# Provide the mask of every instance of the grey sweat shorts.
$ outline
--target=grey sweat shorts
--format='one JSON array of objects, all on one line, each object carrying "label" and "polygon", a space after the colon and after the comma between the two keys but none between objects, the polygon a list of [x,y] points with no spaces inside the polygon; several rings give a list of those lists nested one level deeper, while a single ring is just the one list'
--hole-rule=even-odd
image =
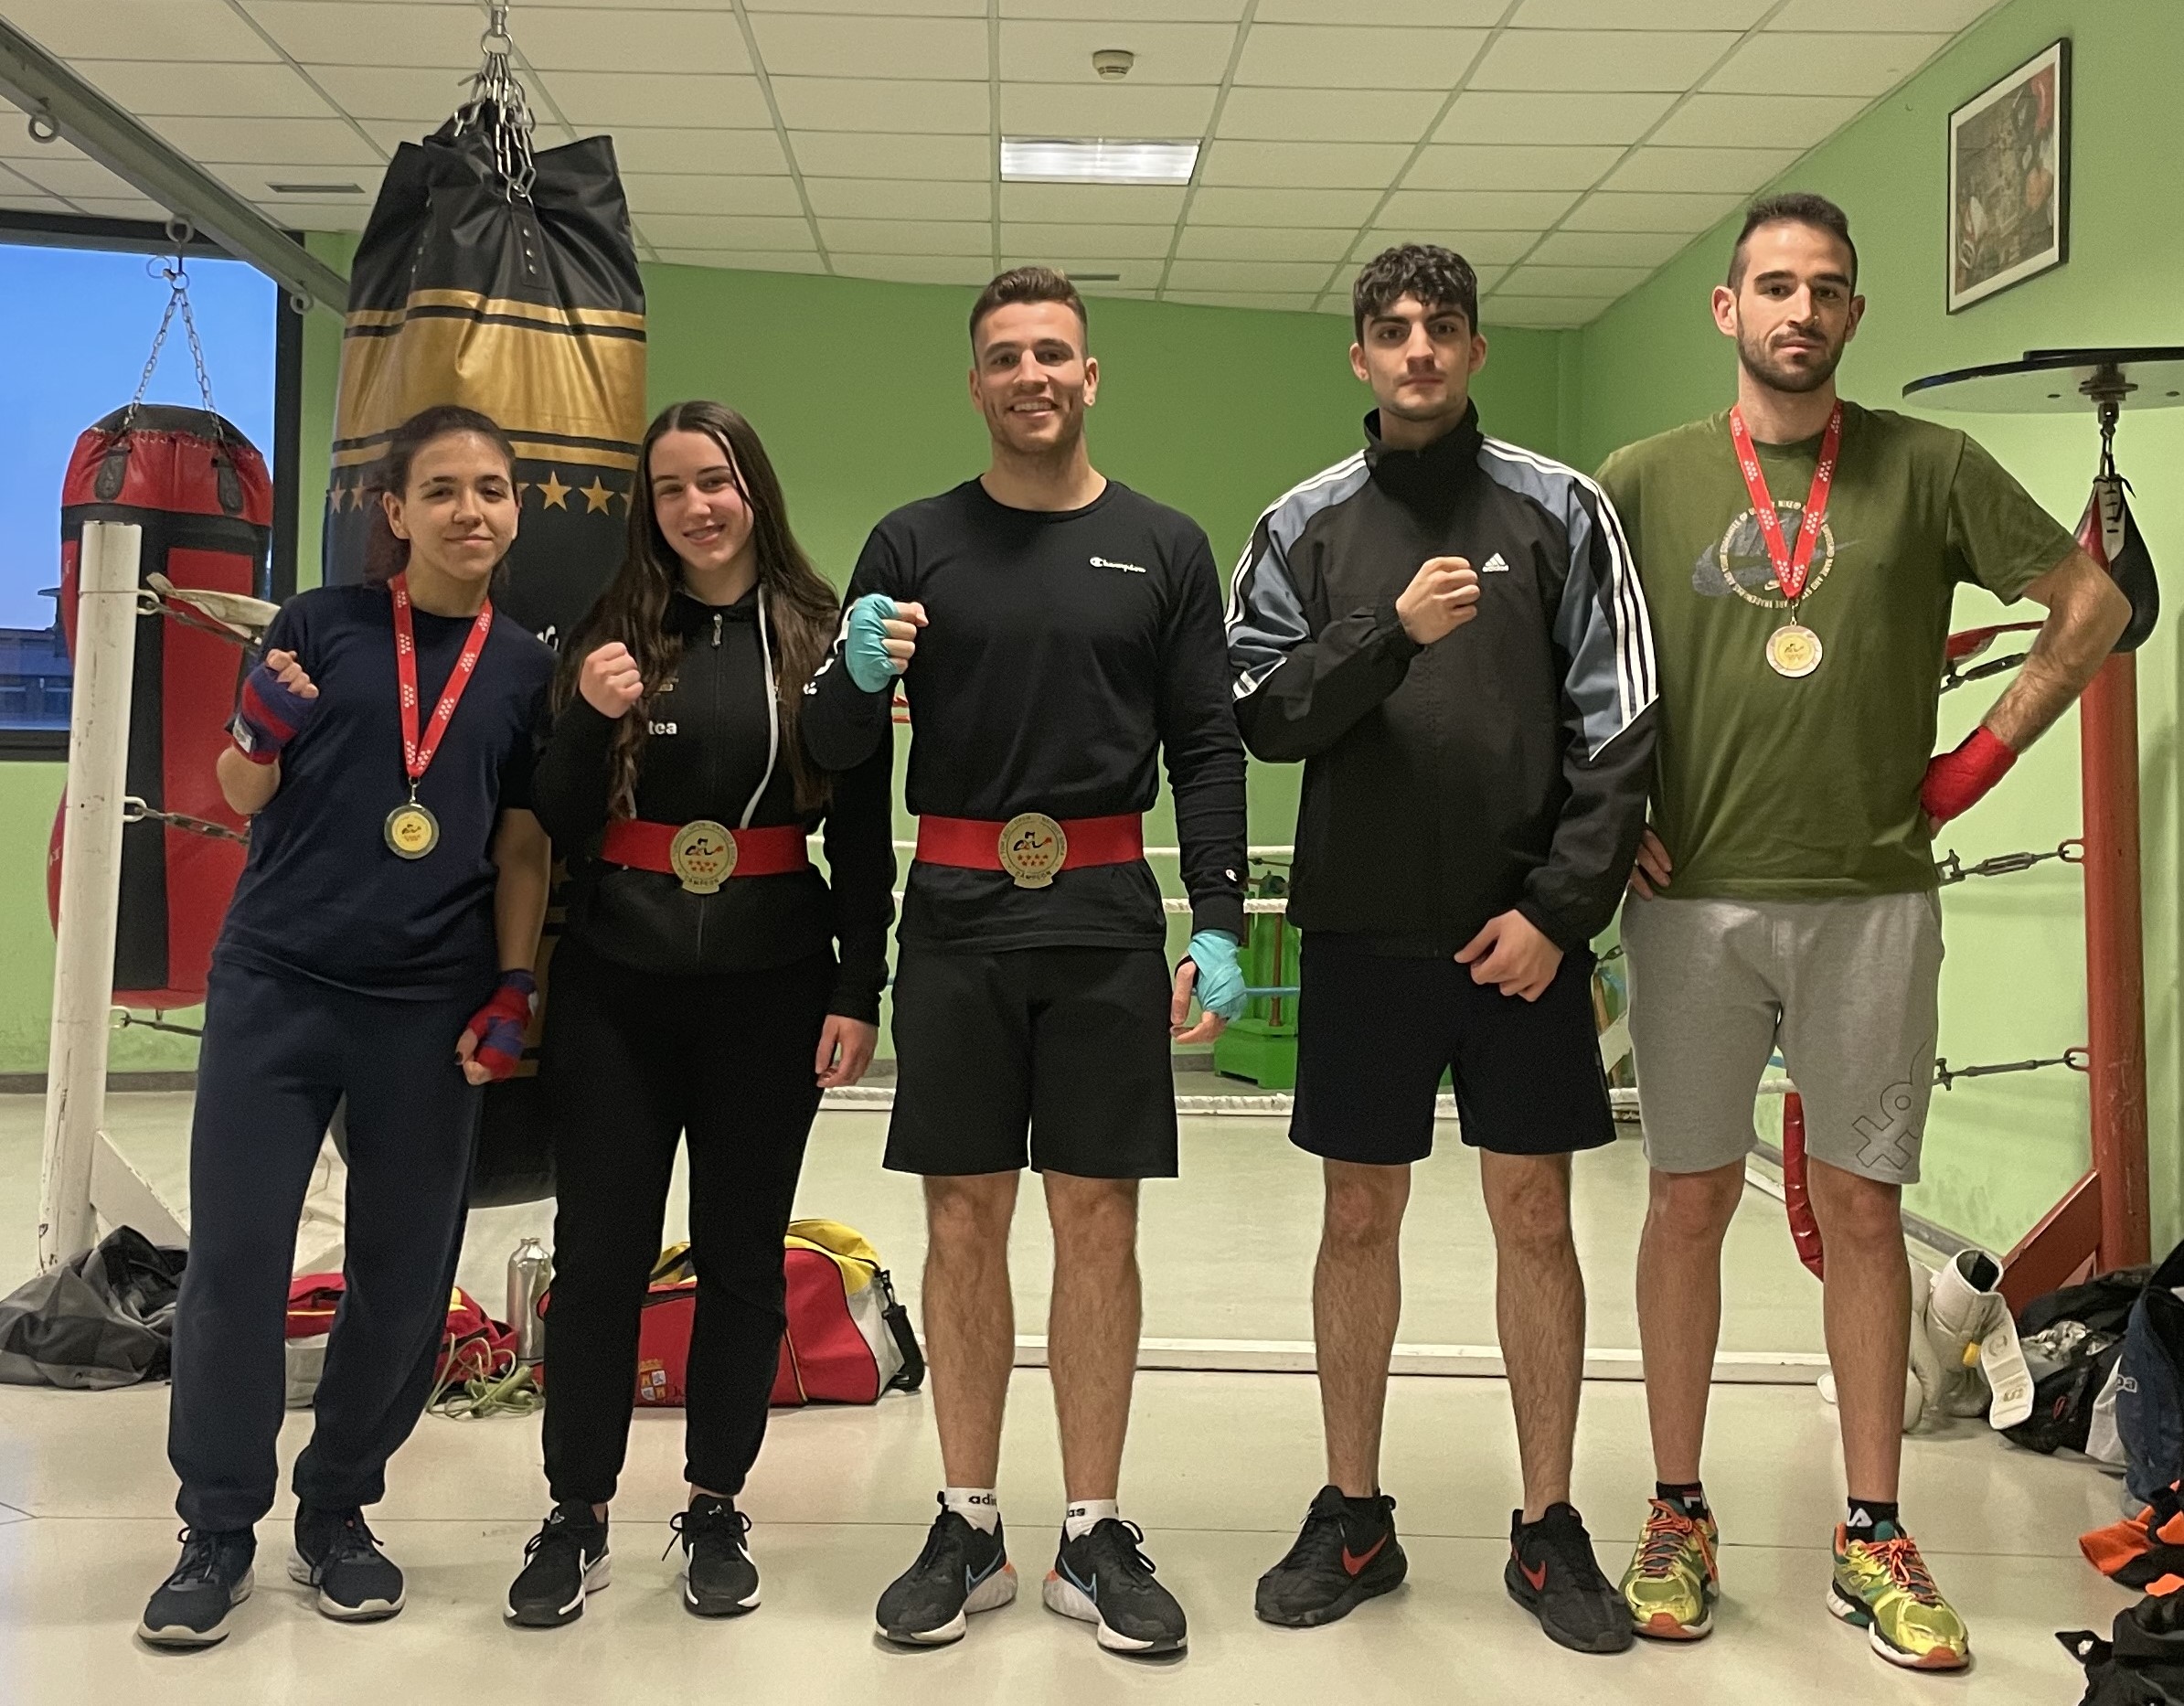
[{"label": "grey sweat shorts", "polygon": [[1914,1182],[1931,1094],[1937,1038],[1937,992],[1943,948],[1938,895],[1916,892],[1833,901],[1785,902],[1632,897],[1624,908],[1622,932],[1630,967],[1630,1022],[1647,1156],[1652,1167],[1671,1173],[1706,1171],[1738,1162],[1755,1146],[1754,1093],[1772,1053],[1778,1048],[1805,1104],[1807,1154],[1863,1177],[1895,1185]]}]

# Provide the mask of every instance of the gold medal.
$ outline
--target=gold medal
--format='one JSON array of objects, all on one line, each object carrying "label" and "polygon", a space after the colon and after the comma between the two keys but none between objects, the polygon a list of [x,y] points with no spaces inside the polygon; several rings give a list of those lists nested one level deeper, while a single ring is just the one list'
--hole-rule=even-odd
[{"label": "gold medal", "polygon": [[1787,678],[1797,679],[1809,676],[1819,666],[1823,654],[1822,643],[1815,632],[1796,622],[1792,622],[1774,631],[1765,645],[1767,661],[1776,673]]},{"label": "gold medal", "polygon": [[700,895],[715,893],[733,874],[740,853],[730,829],[713,820],[695,820],[677,830],[668,847],[669,866],[685,890]]},{"label": "gold medal", "polygon": [[421,858],[432,851],[440,837],[440,827],[431,811],[413,799],[391,810],[384,821],[383,832],[386,844],[398,857],[411,860]]},{"label": "gold medal", "polygon": [[1059,822],[1041,813],[1024,813],[1005,824],[997,843],[1001,867],[1019,888],[1036,890],[1050,886],[1067,857],[1067,837]]}]

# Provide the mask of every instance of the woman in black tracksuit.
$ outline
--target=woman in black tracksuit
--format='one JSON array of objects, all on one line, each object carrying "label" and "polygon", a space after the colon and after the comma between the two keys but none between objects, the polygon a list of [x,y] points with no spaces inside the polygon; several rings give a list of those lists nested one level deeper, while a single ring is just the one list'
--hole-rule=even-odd
[{"label": "woman in black tracksuit", "polygon": [[[824,1089],[858,1080],[875,1049],[893,880],[890,752],[832,777],[809,766],[795,733],[801,689],[834,635],[837,597],[793,540],[777,478],[750,423],[720,404],[692,401],[663,411],[644,440],[624,563],[563,654],[556,724],[535,776],[536,810],[570,869],[566,924],[553,962],[542,1067],[559,1186],[543,1454],[554,1506],[508,1595],[511,1622],[553,1627],[581,1615],[585,1593],[607,1582],[607,1510],[626,1451],[642,1308],[679,1138],[689,1142],[689,1225],[698,1286],[686,1396],[688,1509],[679,1517],[684,1604],[699,1615],[731,1615],[757,1605],[760,1586],[733,1501],[761,1446],[783,1324],[783,1240],[810,1125]],[[809,861],[805,836],[823,822],[833,888]]]}]

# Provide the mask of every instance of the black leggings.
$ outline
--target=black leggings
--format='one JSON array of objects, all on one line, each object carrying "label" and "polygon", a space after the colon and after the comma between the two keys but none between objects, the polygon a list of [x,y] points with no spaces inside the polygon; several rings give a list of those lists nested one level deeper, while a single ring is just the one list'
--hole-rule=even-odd
[{"label": "black leggings", "polygon": [[830,954],[768,971],[675,978],[627,970],[566,941],[554,957],[542,1066],[557,1174],[554,1271],[546,1334],[545,1464],[553,1499],[603,1503],[613,1498],[631,1426],[641,1306],[657,1253],[677,1146],[687,1133],[690,1163],[689,1221],[698,1290],[687,1384],[686,1477],[693,1485],[727,1495],[740,1492],[762,1441],[785,1318],[783,1240],[817,1102],[815,1058],[836,972]]}]

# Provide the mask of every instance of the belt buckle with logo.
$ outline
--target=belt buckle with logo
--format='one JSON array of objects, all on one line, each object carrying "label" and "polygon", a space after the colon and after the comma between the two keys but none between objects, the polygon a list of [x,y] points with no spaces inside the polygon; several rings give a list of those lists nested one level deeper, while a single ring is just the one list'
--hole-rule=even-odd
[{"label": "belt buckle with logo", "polygon": [[1023,813],[1007,822],[999,836],[998,851],[1001,866],[1018,888],[1032,890],[1049,888],[1067,858],[1067,837],[1059,822],[1042,813]]},{"label": "belt buckle with logo", "polygon": [[682,826],[670,840],[668,854],[670,868],[685,890],[700,895],[715,893],[732,876],[738,860],[738,848],[730,829],[713,820],[696,820]]}]

